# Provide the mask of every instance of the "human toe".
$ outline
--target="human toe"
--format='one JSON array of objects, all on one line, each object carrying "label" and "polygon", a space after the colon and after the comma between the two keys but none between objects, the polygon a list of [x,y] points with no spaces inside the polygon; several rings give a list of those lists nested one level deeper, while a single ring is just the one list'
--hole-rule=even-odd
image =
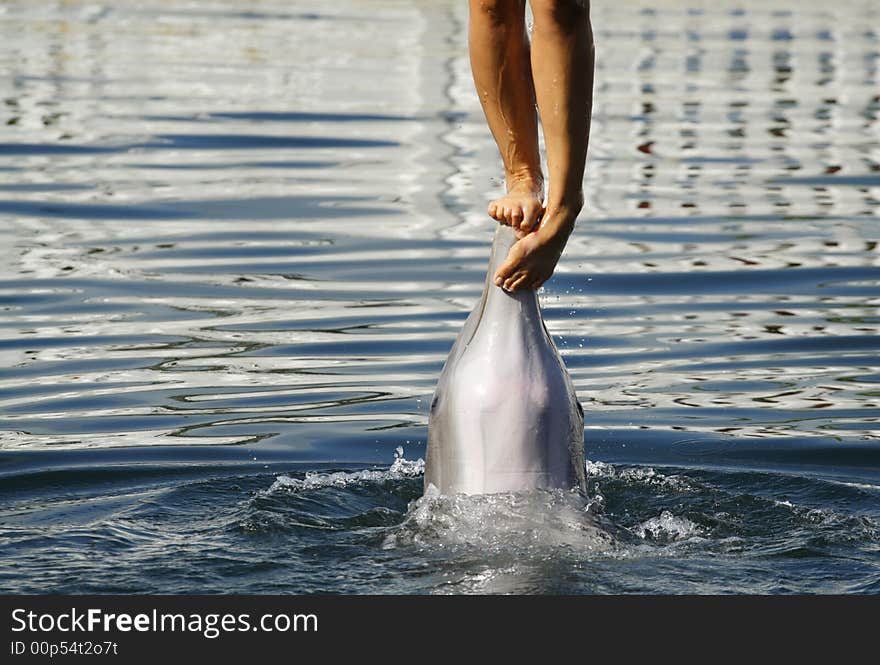
[{"label": "human toe", "polygon": [[525,231],[531,231],[537,227],[542,211],[540,207],[536,205],[528,208],[524,211],[523,218],[520,228]]},{"label": "human toe", "polygon": [[494,279],[494,283],[498,286],[504,287],[505,283],[513,276],[515,269],[516,263],[509,258],[497,269]]},{"label": "human toe", "polygon": [[510,225],[516,229],[520,227],[524,220],[523,211],[519,208],[513,208],[510,214],[509,221]]},{"label": "human toe", "polygon": [[506,280],[503,288],[507,291],[512,293],[516,291],[525,283],[529,276],[527,272],[523,271],[519,271],[507,280]]}]

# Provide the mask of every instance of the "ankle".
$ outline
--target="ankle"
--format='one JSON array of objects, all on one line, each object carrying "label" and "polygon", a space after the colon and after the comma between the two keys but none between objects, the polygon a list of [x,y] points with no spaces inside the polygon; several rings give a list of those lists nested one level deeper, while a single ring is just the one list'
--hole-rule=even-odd
[{"label": "ankle", "polygon": [[515,172],[508,172],[505,177],[506,183],[506,188],[508,193],[519,191],[527,190],[532,193],[540,194],[543,193],[544,181],[541,172],[529,169],[525,169]]},{"label": "ankle", "polygon": [[554,202],[547,205],[539,228],[539,234],[548,241],[560,241],[565,242],[574,229],[577,218],[583,206],[583,197],[576,197],[572,200]]},{"label": "ankle", "polygon": [[538,238],[543,244],[551,244],[564,245],[575,228],[576,215],[544,215],[537,232]]},{"label": "ankle", "polygon": [[581,212],[584,202],[583,190],[578,190],[556,198],[551,191],[547,196],[546,211],[554,216],[559,215],[566,217],[570,216],[574,219]]}]

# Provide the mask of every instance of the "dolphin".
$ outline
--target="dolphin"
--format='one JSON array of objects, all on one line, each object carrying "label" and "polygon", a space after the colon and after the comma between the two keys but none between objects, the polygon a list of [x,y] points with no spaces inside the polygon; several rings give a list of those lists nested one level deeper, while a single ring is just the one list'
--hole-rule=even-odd
[{"label": "dolphin", "polygon": [[530,288],[508,293],[491,281],[516,239],[512,227],[499,225],[495,233],[484,291],[458,335],[440,375],[430,408],[424,485],[426,492],[432,485],[442,494],[483,494],[557,488],[586,490],[584,463],[583,411],[564,363],[544,324],[536,292]]}]

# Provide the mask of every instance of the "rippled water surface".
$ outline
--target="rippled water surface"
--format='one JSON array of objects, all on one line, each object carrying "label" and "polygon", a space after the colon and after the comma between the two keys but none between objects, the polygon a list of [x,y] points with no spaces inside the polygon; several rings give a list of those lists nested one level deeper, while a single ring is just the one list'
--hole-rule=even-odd
[{"label": "rippled water surface", "polygon": [[9,592],[707,593],[880,592],[880,377],[878,355],[880,148],[880,10],[873,1],[594,3],[598,72],[585,210],[556,275],[541,294],[547,324],[565,358],[586,413],[590,497],[551,492],[469,498],[421,495],[428,406],[442,362],[482,286],[492,229],[484,207],[501,186],[499,161],[472,88],[466,50],[466,3],[452,0],[123,2],[4,2],[0,14],[0,589]]}]

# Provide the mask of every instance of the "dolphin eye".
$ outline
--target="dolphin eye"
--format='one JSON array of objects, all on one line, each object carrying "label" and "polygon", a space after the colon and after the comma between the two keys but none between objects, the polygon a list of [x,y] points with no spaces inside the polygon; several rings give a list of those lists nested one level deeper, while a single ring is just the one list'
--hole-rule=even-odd
[{"label": "dolphin eye", "polygon": [[436,410],[440,400],[440,396],[437,394],[435,394],[432,399],[430,407],[430,411],[432,412]]},{"label": "dolphin eye", "polygon": [[582,405],[579,401],[575,401],[576,404],[579,412],[582,418],[583,418],[584,414],[584,411]]}]

